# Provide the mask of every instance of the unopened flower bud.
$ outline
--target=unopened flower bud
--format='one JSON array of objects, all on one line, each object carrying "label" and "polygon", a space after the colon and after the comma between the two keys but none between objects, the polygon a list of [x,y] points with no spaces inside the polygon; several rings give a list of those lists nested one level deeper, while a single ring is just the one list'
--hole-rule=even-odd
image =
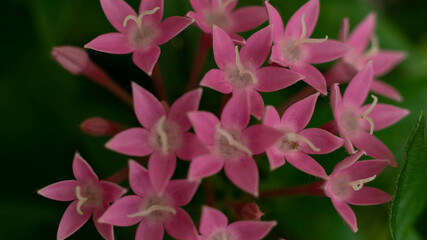
[{"label": "unopened flower bud", "polygon": [[97,137],[106,136],[112,136],[123,130],[123,127],[116,123],[112,122],[100,117],[94,117],[84,120],[80,126],[81,130],[85,133],[89,135]]},{"label": "unopened flower bud", "polygon": [[260,211],[260,210],[256,203],[243,203],[237,205],[236,208],[237,213],[240,215],[243,220],[253,220],[260,221],[262,216],[264,215],[264,213]]},{"label": "unopened flower bud", "polygon": [[67,70],[73,74],[78,75],[82,74],[90,61],[88,53],[83,49],[78,47],[68,46],[62,46],[60,47],[54,47],[51,54],[58,63]]}]

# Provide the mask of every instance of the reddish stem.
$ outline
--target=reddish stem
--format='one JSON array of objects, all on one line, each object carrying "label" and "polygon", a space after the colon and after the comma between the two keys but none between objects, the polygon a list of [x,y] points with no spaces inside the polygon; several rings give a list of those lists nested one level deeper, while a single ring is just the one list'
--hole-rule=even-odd
[{"label": "reddish stem", "polygon": [[285,196],[298,196],[302,195],[321,196],[325,196],[325,195],[322,189],[323,181],[318,181],[320,182],[316,182],[304,185],[297,186],[291,187],[287,187],[278,189],[268,190],[260,193],[260,199],[265,199],[278,197]]},{"label": "reddish stem", "polygon": [[168,101],[167,95],[163,80],[161,74],[160,68],[158,64],[157,62],[153,70],[152,77],[151,75],[152,82],[159,99],[162,100]]},{"label": "reddish stem", "polygon": [[215,189],[214,182],[210,178],[205,180],[204,189],[205,195],[206,205],[210,206],[214,206],[215,200]]},{"label": "reddish stem", "polygon": [[199,80],[207,55],[210,50],[212,46],[212,35],[204,33],[203,33],[200,38],[199,45],[195,58],[189,80],[187,90],[191,90],[196,88],[198,84]]}]

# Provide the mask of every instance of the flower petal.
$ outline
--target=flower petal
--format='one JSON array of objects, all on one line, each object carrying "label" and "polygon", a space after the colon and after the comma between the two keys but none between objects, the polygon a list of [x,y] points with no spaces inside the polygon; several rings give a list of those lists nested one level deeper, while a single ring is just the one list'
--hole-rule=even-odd
[{"label": "flower petal", "polygon": [[347,198],[346,197],[346,202],[347,202],[354,205],[375,205],[384,203],[392,200],[392,196],[391,196],[383,191],[376,188],[364,186],[364,187],[356,192],[355,192]]},{"label": "flower petal", "polygon": [[179,158],[183,160],[190,160],[194,159],[194,158],[208,153],[208,149],[206,147],[196,135],[192,133],[185,133],[183,137],[183,142],[180,148],[176,150],[176,153]]},{"label": "flower petal", "polygon": [[343,96],[343,102],[348,103],[356,107],[358,107],[362,105],[366,99],[370,89],[373,79],[373,72],[372,63],[370,62],[365,65],[362,69],[350,82]]},{"label": "flower petal", "polygon": [[157,193],[161,194],[169,182],[175,170],[176,166],[176,157],[174,154],[164,155],[158,152],[154,152],[150,157],[148,163],[148,172],[150,180],[153,186]]},{"label": "flower petal", "polygon": [[342,22],[340,28],[338,40],[342,42],[346,42],[348,37],[349,31],[349,18],[345,17]]},{"label": "flower petal", "polygon": [[378,176],[384,169],[387,165],[389,163],[385,160],[366,160],[362,161],[359,161],[354,163],[348,167],[344,169],[341,170],[338,174],[347,176],[348,181],[357,181],[357,180],[369,178],[375,176],[373,175]]},{"label": "flower petal", "polygon": [[406,53],[401,51],[381,50],[372,58],[373,63],[374,75],[374,76],[378,76],[383,75],[389,72],[390,71],[399,63],[405,58],[406,58]]},{"label": "flower petal", "polygon": [[200,232],[201,233],[205,236],[207,236],[214,232],[218,229],[224,229],[226,228],[228,224],[228,220],[225,214],[224,214],[220,211],[214,208],[207,206],[203,206],[202,209],[202,213],[201,215],[199,228]]},{"label": "flower petal", "polygon": [[210,8],[211,5],[210,4],[209,0],[190,0],[190,2],[192,6],[193,9],[197,12],[201,12],[205,10],[206,9]]},{"label": "flower petal", "polygon": [[96,174],[93,170],[91,166],[81,157],[79,153],[76,153],[73,160],[73,173],[76,179],[80,182],[86,182],[91,181],[98,182],[98,178]]},{"label": "flower petal", "polygon": [[101,5],[104,12],[106,16],[109,21],[113,26],[116,29],[120,32],[125,32],[126,28],[123,26],[125,18],[130,15],[137,16],[137,15],[133,9],[126,2],[122,0],[101,0]]},{"label": "flower petal", "polygon": [[224,31],[220,28],[214,25],[213,30],[213,49],[215,61],[218,66],[221,70],[226,70],[229,64],[235,64],[235,58],[236,60],[235,51],[235,45],[229,35]]},{"label": "flower petal", "polygon": [[239,158],[227,161],[225,163],[224,169],[227,176],[236,186],[244,191],[249,193],[256,197],[258,196],[258,191],[259,175],[257,166],[252,158],[248,156],[243,156]]},{"label": "flower petal", "polygon": [[99,182],[99,184],[104,192],[103,198],[104,198],[103,202],[109,203],[117,201],[121,196],[127,192],[127,189],[123,188],[119,185],[115,183],[107,181],[103,181],[103,180]]},{"label": "flower petal", "polygon": [[164,236],[164,228],[162,224],[160,223],[151,223],[148,221],[144,221],[139,224],[135,235],[135,239],[146,240],[162,240]]},{"label": "flower petal", "polygon": [[142,70],[148,75],[151,76],[154,67],[157,62],[160,55],[160,48],[157,46],[152,46],[152,47],[146,50],[139,50],[135,51],[132,57],[134,63]]},{"label": "flower petal", "polygon": [[352,137],[351,140],[353,143],[358,149],[366,151],[366,154],[372,157],[379,159],[386,159],[392,167],[397,167],[397,164],[394,157],[393,153],[388,149],[386,145],[376,137],[366,132],[362,131],[361,131],[358,137]]},{"label": "flower petal", "polygon": [[243,134],[247,140],[247,144],[249,148],[253,154],[260,154],[264,152],[281,138],[284,134],[280,131],[268,126],[264,125],[253,125],[244,130]]},{"label": "flower petal", "polygon": [[266,151],[267,156],[269,161],[270,166],[270,170],[272,171],[285,164],[285,158],[283,154],[284,153],[279,152],[275,147],[272,147]]},{"label": "flower petal", "polygon": [[159,10],[158,10],[153,14],[148,15],[144,16],[144,21],[148,21],[154,23],[160,23],[163,15],[164,7],[164,0],[143,0],[140,2],[139,13],[141,13],[145,11],[150,11],[157,7],[159,7]]},{"label": "flower petal", "polygon": [[201,14],[191,11],[189,11],[186,15],[186,16],[191,18],[195,21],[195,25],[201,29],[204,33],[210,34],[212,33],[212,29],[208,26],[204,18]]},{"label": "flower petal", "polygon": [[[404,117],[409,114],[409,111],[398,107],[386,104],[377,104],[368,116],[373,120],[374,125],[374,129],[375,131],[383,129],[392,125],[399,121]],[[362,107],[361,112],[364,112],[371,105],[366,105]],[[370,128],[369,124],[366,124],[365,126],[364,124],[365,130],[369,130]]]},{"label": "flower petal", "polygon": [[378,80],[374,80],[372,83],[371,87],[371,91],[373,92],[389,98],[396,101],[400,102],[402,101],[402,97],[398,90],[392,86],[382,81]]},{"label": "flower petal", "polygon": [[266,66],[256,71],[256,76],[258,81],[254,87],[257,91],[264,92],[273,92],[278,90],[283,89],[292,85],[298,81],[304,78],[304,76],[292,71],[286,69],[282,67],[270,66]]},{"label": "flower petal", "polygon": [[140,196],[144,196],[153,191],[153,187],[151,183],[149,178],[147,169],[146,169],[138,163],[136,161],[130,160],[129,161],[129,182],[133,192]]},{"label": "flower petal", "polygon": [[325,179],[327,178],[327,175],[325,171],[321,165],[316,161],[305,153],[299,152],[295,152],[286,153],[285,155],[285,159],[292,165],[298,169],[304,172],[309,174],[320,178]]},{"label": "flower petal", "polygon": [[189,240],[197,240],[198,236],[196,228],[191,218],[186,211],[181,208],[175,208],[176,212],[176,214],[172,216],[170,220],[165,222],[164,225],[166,232],[171,236],[176,239]]},{"label": "flower petal", "polygon": [[199,111],[197,112],[190,112],[188,115],[194,129],[197,135],[205,144],[209,145],[213,145],[216,133],[216,128],[219,123],[220,123],[216,116],[209,112],[203,111]]},{"label": "flower petal", "polygon": [[359,158],[365,154],[365,152],[364,151],[360,151],[346,158],[338,163],[335,167],[333,171],[333,172],[337,172],[342,170],[350,166],[355,163],[355,162],[359,160]]},{"label": "flower petal", "polygon": [[300,37],[302,30],[302,17],[304,14],[304,19],[306,26],[306,33],[305,37],[310,37],[316,25],[318,19],[319,13],[319,0],[310,0],[299,9],[293,15],[288,22],[285,29],[285,35],[289,37]]},{"label": "flower petal", "polygon": [[224,164],[224,160],[223,159],[213,155],[205,155],[193,159],[190,165],[190,167],[188,173],[188,179],[191,180],[196,180],[207,177],[219,172],[222,168]]},{"label": "flower petal", "polygon": [[297,102],[289,107],[284,113],[281,120],[282,125],[288,128],[294,132],[298,132],[305,128],[309,122],[313,114],[316,103],[319,93],[316,93]]},{"label": "flower petal", "polygon": [[306,138],[313,143],[314,146],[320,149],[320,151],[315,151],[310,147],[305,142],[301,143],[301,151],[310,154],[326,154],[334,151],[342,146],[343,146],[344,140],[322,129],[316,128],[310,128],[303,130],[298,134]]},{"label": "flower petal", "polygon": [[132,90],[133,94],[134,110],[139,122],[147,129],[151,129],[157,122],[160,118],[166,114],[165,108],[163,106],[156,98],[153,94],[141,87],[136,83],[132,82]]},{"label": "flower petal", "polygon": [[198,181],[190,181],[181,179],[179,180],[172,180],[167,186],[165,190],[165,194],[167,194],[172,200],[174,206],[176,206],[180,207],[188,204],[194,196],[197,189],[198,189],[199,183]]},{"label": "flower petal", "polygon": [[107,209],[105,213],[97,220],[101,223],[105,223],[110,224],[117,226],[130,226],[135,224],[141,221],[143,217],[127,217],[141,210],[139,208],[143,200],[138,196],[134,195],[130,195],[122,198],[117,201],[111,206]]},{"label": "flower petal", "polygon": [[83,47],[88,48],[102,52],[114,54],[126,54],[131,53],[134,51],[134,47],[131,46],[128,42],[127,38],[124,34],[120,33],[107,33],[99,36],[94,39]]},{"label": "flower petal", "polygon": [[194,20],[188,17],[174,16],[168,18],[163,21],[162,22],[160,26],[161,32],[160,36],[157,38],[156,43],[157,45],[161,45],[167,42],[177,35],[194,22]]},{"label": "flower petal", "polygon": [[350,49],[347,44],[345,44],[339,41],[333,40],[328,40],[321,43],[315,43],[303,45],[307,54],[305,62],[306,61],[313,64],[328,62],[336,59],[343,56],[347,53]]},{"label": "flower petal", "polygon": [[[265,61],[269,55],[272,43],[272,26],[267,27],[262,29],[258,31],[248,38],[245,44],[240,51],[240,57],[242,62],[247,64],[255,69],[259,68]],[[252,14],[249,18],[254,18]],[[263,8],[261,7],[255,7],[258,8]]]},{"label": "flower petal", "polygon": [[335,83],[335,84],[332,85],[331,90],[331,107],[335,120],[335,121],[339,122],[339,118],[341,115],[341,114],[343,107],[342,98],[340,90],[339,85]]},{"label": "flower petal", "polygon": [[376,16],[374,13],[370,13],[353,31],[349,37],[347,43],[354,48],[354,51],[359,54],[363,52],[366,48],[374,31],[376,23]]},{"label": "flower petal", "polygon": [[227,231],[233,232],[235,237],[236,235],[236,239],[253,240],[263,239],[271,230],[278,223],[275,221],[238,221],[232,223],[228,226]]},{"label": "flower petal", "polygon": [[68,237],[78,230],[79,229],[87,222],[90,217],[92,213],[92,211],[84,211],[82,216],[77,211],[77,201],[73,201],[67,208],[59,224],[59,226],[57,234],[57,238],[58,240],[62,240]]},{"label": "flower petal", "polygon": [[333,205],[337,211],[338,213],[347,224],[353,232],[357,232],[358,231],[357,224],[357,220],[355,215],[353,211],[348,205],[348,204],[341,200],[337,200],[333,198],[331,198]]},{"label": "flower petal", "polygon": [[113,225],[109,224],[102,223],[98,222],[99,218],[103,215],[108,208],[109,206],[107,203],[103,208],[99,209],[95,209],[93,212],[93,221],[96,228],[100,235],[106,240],[114,240],[114,236]]},{"label": "flower petal", "polygon": [[150,132],[145,129],[141,128],[130,128],[119,133],[107,142],[105,146],[109,149],[126,155],[135,156],[140,156],[140,157],[149,155],[153,152],[153,148],[150,143]]},{"label": "flower petal", "polygon": [[231,127],[236,127],[240,129],[244,129],[248,124],[250,119],[248,102],[249,100],[247,91],[239,91],[234,93],[232,97],[225,105],[223,110],[221,114],[221,122],[224,127],[233,126]]},{"label": "flower petal", "polygon": [[262,96],[256,91],[252,89],[250,90],[249,91],[249,110],[251,115],[252,115],[259,120],[260,120],[262,116],[263,116],[265,111],[264,102]]},{"label": "flower petal", "polygon": [[290,66],[290,69],[306,77],[302,80],[324,95],[327,95],[327,87],[325,78],[319,70],[310,64],[302,63],[298,65],[294,65]]},{"label": "flower petal", "polygon": [[273,106],[266,106],[265,111],[265,113],[263,117],[263,124],[269,126],[274,127],[278,127],[280,124],[280,117],[275,107]]},{"label": "flower petal", "polygon": [[215,90],[225,94],[228,94],[232,92],[233,88],[233,87],[226,79],[224,72],[218,69],[211,69],[211,70],[207,72],[203,78],[200,83],[201,86],[208,87]]},{"label": "flower petal", "polygon": [[243,7],[238,9],[231,14],[231,18],[234,23],[230,30],[233,32],[243,32],[248,31],[254,28],[255,28],[263,23],[267,20],[267,13],[265,8],[260,6],[249,6],[247,7]]},{"label": "flower petal", "polygon": [[74,180],[67,180],[51,184],[37,191],[38,194],[47,198],[59,201],[71,201],[76,199],[76,188],[79,184],[79,182]]},{"label": "flower petal", "polygon": [[176,100],[172,105],[168,113],[168,120],[172,121],[176,123],[180,126],[182,132],[186,132],[191,128],[191,124],[188,118],[187,114],[191,111],[195,111],[198,109],[202,93],[202,89],[201,88],[188,92]]}]

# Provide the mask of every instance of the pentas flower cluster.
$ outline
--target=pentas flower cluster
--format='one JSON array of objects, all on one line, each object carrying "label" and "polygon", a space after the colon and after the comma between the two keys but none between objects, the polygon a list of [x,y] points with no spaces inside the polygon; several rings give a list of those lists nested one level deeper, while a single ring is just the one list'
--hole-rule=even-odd
[{"label": "pentas flower cluster", "polygon": [[[356,217],[349,205],[373,205],[390,201],[392,197],[379,189],[364,186],[377,178],[386,165],[397,167],[397,162],[392,153],[382,141],[373,135],[375,131],[391,126],[407,115],[408,111],[395,106],[378,103],[378,96],[372,95],[372,102],[364,104],[371,90],[401,101],[400,95],[389,86],[373,78],[387,72],[403,58],[403,52],[380,51],[374,38],[370,51],[366,49],[375,24],[375,17],[371,13],[347,39],[348,21],[344,21],[339,40],[311,37],[319,15],[319,0],[309,0],[284,24],[278,11],[267,0],[263,6],[244,7],[234,10],[238,0],[189,0],[193,8],[186,17],[174,16],[162,20],[164,0],[142,0],[138,15],[124,0],[101,0],[101,5],[108,19],[118,33],[107,33],[96,38],[84,46],[99,51],[118,54],[133,53],[133,62],[148,75],[152,73],[160,54],[160,47],[193,23],[205,33],[212,36],[213,55],[218,68],[209,70],[200,80],[200,86],[211,88],[224,94],[226,102],[218,116],[210,111],[198,109],[202,94],[202,88],[190,90],[170,105],[136,83],[132,82],[132,97],[112,81],[108,75],[92,61],[84,50],[73,47],[56,47],[52,54],[60,64],[74,74],[82,74],[100,84],[132,105],[136,116],[141,126],[129,127],[98,117],[87,119],[81,125],[82,131],[93,136],[112,136],[105,146],[112,151],[132,157],[144,157],[138,161],[130,160],[129,166],[106,180],[100,181],[86,161],[76,154],[73,163],[74,180],[63,181],[48,186],[38,191],[40,195],[59,201],[73,201],[66,210],[59,226],[57,239],[65,239],[79,229],[92,215],[96,228],[104,239],[114,239],[113,226],[129,226],[138,224],[135,239],[163,240],[164,232],[176,239],[189,240],[254,240],[266,237],[277,222],[260,220],[264,214],[254,202],[241,202],[235,205],[243,220],[230,223],[224,214],[211,206],[203,206],[198,229],[193,220],[200,217],[189,215],[182,207],[191,203],[204,179],[224,170],[226,176],[234,186],[255,198],[263,194],[259,189],[260,176],[257,161],[269,161],[271,171],[284,166],[286,160],[297,169],[320,179],[305,193],[329,197],[338,213],[354,232],[358,231]],[[301,80],[317,92],[289,103],[281,116],[275,106],[265,105],[261,92],[274,92],[288,87]],[[320,128],[306,128],[314,114],[318,97],[328,95],[330,85],[330,104],[334,120],[329,124],[331,131]],[[328,154],[344,146],[350,156],[339,162],[329,175],[312,155]],[[190,162],[186,179],[172,179],[179,163],[176,158]],[[328,62],[339,59],[325,77],[313,64]],[[236,33],[256,28],[267,20],[266,26],[256,32],[246,40]],[[123,196],[126,190],[118,185],[127,177],[133,194]],[[350,81],[343,95],[337,83]],[[374,159],[360,161],[361,156],[366,154]],[[162,80],[153,76],[153,82]],[[147,155],[148,163],[144,166]]]}]

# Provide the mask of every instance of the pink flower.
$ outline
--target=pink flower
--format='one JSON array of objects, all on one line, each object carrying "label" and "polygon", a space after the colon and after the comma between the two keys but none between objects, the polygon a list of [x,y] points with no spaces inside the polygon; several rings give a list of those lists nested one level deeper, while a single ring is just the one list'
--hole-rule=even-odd
[{"label": "pink flower", "polygon": [[264,238],[271,230],[277,223],[276,221],[253,221],[247,220],[243,221],[239,221],[228,224],[228,220],[226,216],[221,212],[216,209],[207,206],[203,206],[199,229],[202,235],[201,239],[204,240],[260,240]]},{"label": "pink flower", "polygon": [[322,166],[307,154],[324,154],[329,153],[337,149],[343,145],[343,140],[322,129],[316,128],[312,128],[304,129],[309,122],[313,114],[315,106],[319,93],[316,93],[290,106],[284,113],[281,120],[278,113],[274,107],[270,106],[266,107],[266,113],[263,119],[263,124],[274,128],[284,133],[283,137],[267,150],[267,154],[270,164],[272,170],[284,164],[286,159],[294,166],[300,170],[309,174],[322,178],[326,178],[327,176]]},{"label": "pink flower", "polygon": [[57,235],[57,239],[65,239],[71,235],[87,222],[91,215],[93,215],[94,224],[98,231],[104,239],[110,240],[114,239],[113,226],[108,224],[99,223],[98,219],[105,211],[109,207],[109,203],[114,202],[122,196],[127,190],[112,182],[99,180],[97,176],[87,162],[76,152],[73,162],[73,172],[76,180],[68,180],[59,182],[49,185],[38,191],[38,194],[51,199],[61,201],[73,201],[66,210],[60,222]]},{"label": "pink flower", "polygon": [[272,53],[270,60],[275,63],[284,67],[288,67],[292,70],[305,76],[304,81],[323,94],[327,94],[326,80],[323,76],[312,64],[322,63],[334,60],[344,55],[349,49],[346,45],[338,41],[330,40],[326,37],[323,39],[315,39],[309,38],[313,31],[317,21],[319,13],[319,0],[310,0],[295,13],[284,28],[282,20],[277,10],[268,3],[268,1],[265,2],[268,12],[270,25],[273,25],[273,42]]},{"label": "pink flower", "polygon": [[324,192],[331,199],[332,203],[339,214],[348,225],[353,232],[357,232],[357,221],[354,212],[348,205],[348,203],[354,205],[372,205],[381,204],[389,201],[393,198],[388,194],[376,188],[364,186],[365,184],[374,180],[382,171],[387,165],[389,161],[379,160],[369,160],[356,162],[365,152],[358,152],[358,153],[349,157],[338,163],[324,185]]},{"label": "pink flower", "polygon": [[230,37],[220,28],[214,26],[213,32],[213,48],[215,60],[220,69],[212,69],[205,75],[200,84],[203,86],[209,87],[225,94],[238,91],[247,91],[250,96],[249,100],[250,112],[259,119],[264,111],[264,103],[262,97],[257,91],[266,92],[273,92],[288,87],[304,77],[281,67],[269,66],[260,68],[267,58],[269,54],[272,42],[272,37],[271,26],[262,29],[254,34],[248,39],[246,44],[239,51],[238,46],[235,46]]},{"label": "pink flower", "polygon": [[138,195],[131,195],[123,197],[114,203],[102,216],[99,221],[117,226],[130,226],[139,223],[136,233],[135,239],[140,239],[159,240],[163,239],[164,229],[174,238],[180,240],[197,240],[197,231],[191,218],[186,211],[180,208],[189,203],[196,191],[199,183],[195,181],[191,182],[184,180],[173,180],[168,183],[163,193],[158,192],[150,181],[147,170],[136,162],[131,160],[129,163],[129,180],[131,188]]},{"label": "pink flower", "polygon": [[[349,23],[348,19],[344,19],[340,32],[341,38],[340,40],[352,47],[352,50],[346,53],[344,57],[325,74],[327,80],[329,84],[343,82],[348,82],[357,72],[361,70],[368,61],[372,60],[373,66],[374,77],[382,76],[390,71],[401,61],[406,57],[406,53],[401,51],[383,50],[379,49],[378,39],[374,36],[373,36],[376,23],[376,15],[371,13],[356,27],[348,38],[348,28]],[[371,86],[371,90],[379,94],[398,101],[402,100],[400,93],[393,87],[382,81],[375,79]],[[366,48],[371,40],[371,45],[370,50]]]},{"label": "pink flower", "polygon": [[100,35],[89,43],[84,46],[98,51],[116,54],[124,54],[133,53],[133,60],[136,65],[149,75],[151,75],[153,69],[160,55],[160,50],[159,46],[167,42],[191,24],[193,20],[187,17],[174,16],[161,21],[163,13],[163,0],[142,0],[140,4],[139,14],[136,14],[134,10],[123,0],[101,0],[101,4],[104,12],[108,19],[115,29],[119,32]]},{"label": "pink flower", "polygon": [[239,188],[255,196],[258,196],[258,169],[252,156],[263,152],[281,137],[282,133],[270,127],[261,125],[254,125],[246,128],[249,122],[249,111],[247,101],[247,94],[244,92],[238,92],[228,101],[223,110],[221,116],[221,121],[218,120],[216,116],[209,112],[202,111],[189,113],[189,117],[195,131],[198,136],[210,149],[210,153],[194,158],[191,163],[188,175],[189,180],[198,179],[212,175],[218,172],[224,167],[225,173],[230,180]]},{"label": "pink flower", "polygon": [[151,154],[148,164],[148,169],[151,182],[158,192],[162,192],[174,172],[176,165],[176,156],[185,160],[189,160],[201,154],[206,152],[205,148],[193,133],[185,133],[191,128],[191,124],[187,117],[188,112],[197,110],[203,90],[197,89],[187,93],[181,97],[167,110],[151,93],[134,83],[132,83],[134,103],[134,110],[139,121],[144,128],[137,127],[128,129],[118,134],[105,144],[107,148],[120,153],[133,156],[146,156]]},{"label": "pink flower", "polygon": [[377,138],[373,135],[373,131],[382,129],[394,124],[409,113],[410,111],[386,104],[377,104],[377,97],[371,95],[374,100],[372,104],[362,106],[367,96],[373,80],[373,74],[372,63],[368,63],[353,79],[348,86],[342,98],[338,84],[333,84],[331,92],[331,105],[334,116],[340,135],[344,140],[344,145],[350,154],[354,154],[353,144],[359,149],[365,151],[370,156],[380,159],[387,159],[392,167],[396,167],[397,164],[391,151]]},{"label": "pink flower", "polygon": [[253,6],[243,7],[233,12],[238,0],[190,0],[192,6],[195,12],[191,11],[186,15],[194,19],[200,29],[207,34],[212,34],[212,29],[214,25],[219,27],[232,37],[235,42],[244,43],[244,39],[235,33],[238,32],[244,32],[252,29],[264,23],[267,19],[267,14],[265,8],[261,6]]}]

